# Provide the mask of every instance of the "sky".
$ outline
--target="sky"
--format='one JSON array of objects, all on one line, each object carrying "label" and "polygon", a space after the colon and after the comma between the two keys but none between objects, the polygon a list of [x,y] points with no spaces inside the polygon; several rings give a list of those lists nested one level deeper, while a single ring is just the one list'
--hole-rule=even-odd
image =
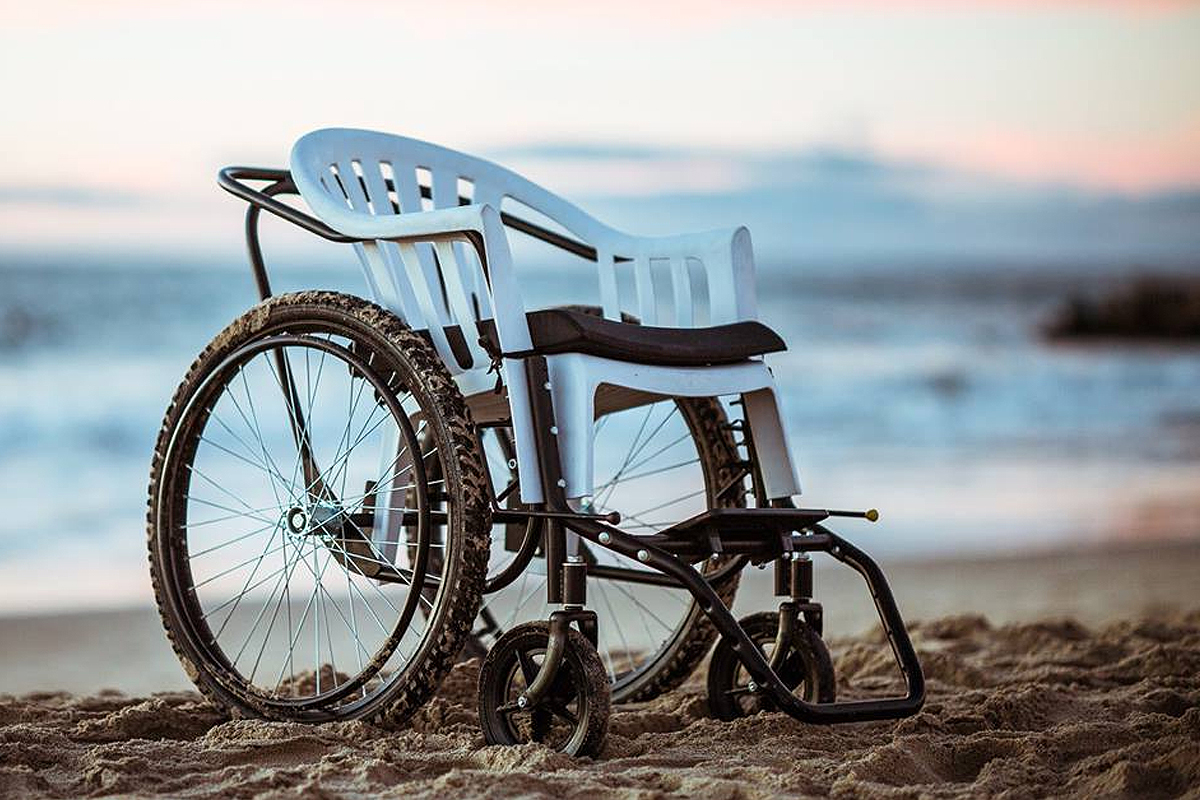
[{"label": "sky", "polygon": [[566,193],[589,196],[735,192],[759,166],[807,154],[832,153],[933,176],[926,194],[971,180],[976,187],[1039,187],[1133,201],[1195,191],[1200,184],[1200,2],[842,2],[651,3],[621,0],[579,7],[549,2],[404,3],[361,0],[336,4],[47,0],[36,4],[0,3],[0,248],[176,246],[205,250],[239,213],[212,185],[216,169],[229,162],[283,165],[292,142],[305,131],[333,124],[400,132],[495,158],[508,155],[532,177]]}]

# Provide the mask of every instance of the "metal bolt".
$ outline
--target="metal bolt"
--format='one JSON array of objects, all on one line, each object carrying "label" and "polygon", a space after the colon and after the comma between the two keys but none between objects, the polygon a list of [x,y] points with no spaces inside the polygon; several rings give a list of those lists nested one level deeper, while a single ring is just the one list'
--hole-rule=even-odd
[{"label": "metal bolt", "polygon": [[513,459],[509,459],[507,463],[508,469],[512,470],[517,468],[517,462],[515,458]]},{"label": "metal bolt", "polygon": [[710,556],[710,560],[715,562],[720,560],[721,556],[719,553],[712,553]]},{"label": "metal bolt", "polygon": [[517,705],[521,708],[525,708],[528,704],[528,700],[523,694],[517,698]]},{"label": "metal bolt", "polygon": [[546,381],[543,386],[544,390],[549,390],[552,388],[551,383],[550,381]]},{"label": "metal bolt", "polygon": [[648,561],[650,555],[647,550],[639,550],[637,554],[638,560],[644,562]]},{"label": "metal bolt", "polygon": [[598,536],[598,541],[602,544],[609,544],[611,541],[611,535],[606,532],[601,532]]},{"label": "metal bolt", "polygon": [[559,487],[563,487],[565,488],[567,484],[565,480],[561,478],[557,480],[557,484]]},{"label": "metal bolt", "polygon": [[550,430],[551,435],[553,435],[557,436],[558,434],[558,427],[556,426],[552,426],[551,425]]},{"label": "metal bolt", "polygon": [[754,680],[750,680],[747,685],[747,690],[753,693],[758,691],[758,686]]}]

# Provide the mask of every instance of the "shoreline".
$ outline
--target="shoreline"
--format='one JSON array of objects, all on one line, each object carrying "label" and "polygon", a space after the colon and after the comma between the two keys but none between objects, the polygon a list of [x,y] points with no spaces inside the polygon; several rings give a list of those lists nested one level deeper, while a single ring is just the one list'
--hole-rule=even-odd
[{"label": "shoreline", "polygon": [[[1200,608],[1195,576],[1200,575],[1200,540],[1150,544],[1115,543],[1101,547],[1055,548],[1008,556],[919,559],[880,559],[906,620],[910,623],[967,613],[980,615],[992,625],[1069,618],[1089,627],[1138,616],[1185,612]],[[192,689],[168,644],[155,608],[148,604],[114,609],[0,616],[0,693],[18,694],[46,690],[87,694],[110,689],[133,695]],[[874,608],[859,576],[843,568],[817,563],[816,598],[824,604],[827,635],[832,639],[863,635],[877,626]],[[739,616],[776,607],[771,588],[771,571],[746,568],[733,611]]]}]

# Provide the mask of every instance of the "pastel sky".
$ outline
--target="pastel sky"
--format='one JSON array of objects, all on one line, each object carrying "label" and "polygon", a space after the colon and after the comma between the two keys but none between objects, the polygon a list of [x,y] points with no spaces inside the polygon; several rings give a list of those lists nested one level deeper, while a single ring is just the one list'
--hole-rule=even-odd
[{"label": "pastel sky", "polygon": [[[488,154],[539,143],[596,143],[763,156],[821,147],[931,164],[1016,181],[1051,182],[1134,194],[1200,186],[1200,4],[1173,2],[834,2],[662,3],[619,0],[581,6],[528,0],[500,3],[304,2],[270,3],[49,0],[30,4],[6,0],[0,8],[0,244],[52,238],[55,229],[21,208],[21,197],[158,198],[166,205],[209,207],[214,168],[230,162],[282,164],[292,141],[306,130],[332,124],[383,128]],[[720,169],[703,179],[720,184]],[[179,210],[174,224],[191,224]]]}]

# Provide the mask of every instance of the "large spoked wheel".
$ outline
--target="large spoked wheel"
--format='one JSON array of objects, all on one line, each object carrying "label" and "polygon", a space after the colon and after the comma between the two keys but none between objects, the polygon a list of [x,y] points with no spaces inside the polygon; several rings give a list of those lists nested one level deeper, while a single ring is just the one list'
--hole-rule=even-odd
[{"label": "large spoked wheel", "polygon": [[330,292],[307,292],[271,298],[233,323],[204,350],[177,391],[158,437],[151,477],[148,529],[152,581],[165,627],[187,673],[206,695],[235,713],[305,721],[364,718],[400,723],[436,690],[466,638],[479,607],[486,565],[490,517],[484,468],[462,397],[434,350],[393,315],[366,300]]},{"label": "large spoked wheel", "polygon": [[[743,468],[722,404],[711,398],[676,398],[607,414],[596,421],[596,479],[593,509],[599,512],[615,510],[623,515],[622,529],[634,535],[651,534],[709,508],[743,506],[746,498]],[[611,681],[613,702],[648,700],[680,685],[702,660],[717,633],[687,590],[644,582],[659,575],[642,564],[585,543],[585,556],[591,569],[588,579],[588,606],[599,615],[599,652]],[[489,590],[475,630],[476,652],[521,621],[547,618],[555,608],[545,603],[546,566],[540,548],[524,569],[518,569],[519,545],[527,535],[540,537],[540,529],[497,525],[493,528],[491,557],[488,570]],[[489,428],[481,436],[495,492],[502,494],[517,477],[505,428]],[[714,587],[727,605],[732,604],[740,577],[733,564],[726,559],[705,562],[703,570],[714,577]],[[512,582],[495,586],[507,572]]]},{"label": "large spoked wheel", "polygon": [[573,756],[597,756],[601,750],[608,725],[611,689],[604,665],[595,649],[584,635],[575,629],[568,629],[565,652],[554,681],[541,701],[524,706],[519,699],[533,681],[543,662],[549,641],[549,622],[531,622],[519,625],[502,636],[488,654],[481,668],[479,679],[479,708],[481,725],[487,743],[509,745],[536,742]]},{"label": "large spoked wheel", "polygon": [[[724,638],[715,648],[709,667],[707,686],[710,713],[716,718],[727,721],[765,711],[776,711],[776,705],[765,693],[758,691],[733,647]],[[831,657],[823,640],[814,629],[798,619],[792,645],[776,672],[787,687],[807,702],[832,703],[836,698],[836,681]],[[748,616],[739,621],[744,631],[770,661],[773,654],[778,626],[778,613],[760,612]]]}]

